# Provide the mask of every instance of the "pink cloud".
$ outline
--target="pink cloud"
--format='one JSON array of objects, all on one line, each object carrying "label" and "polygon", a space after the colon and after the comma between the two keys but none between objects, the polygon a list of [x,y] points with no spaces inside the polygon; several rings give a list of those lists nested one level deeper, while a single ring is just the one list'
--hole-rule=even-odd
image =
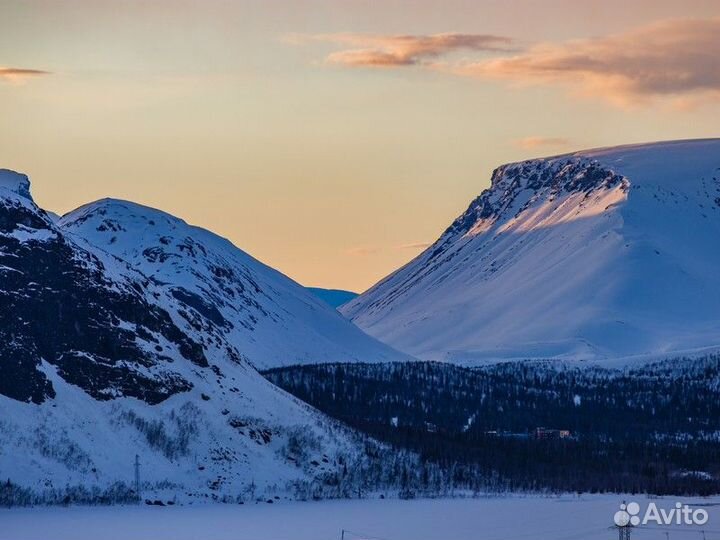
[{"label": "pink cloud", "polygon": [[686,100],[688,96],[720,98],[720,18],[703,20],[678,19],[657,23],[620,34],[556,44],[538,44],[517,55],[443,67],[457,74],[485,79],[497,79],[529,84],[564,85],[586,95],[603,98],[620,105],[635,104],[662,97],[681,98]]},{"label": "pink cloud", "polygon": [[411,243],[403,244],[398,246],[399,249],[424,249],[432,245],[432,242],[413,242],[415,243]]},{"label": "pink cloud", "polygon": [[[671,19],[612,35],[555,43],[539,43],[521,51],[511,48],[514,42],[511,38],[486,34],[376,35],[345,33],[293,36],[293,42],[323,41],[346,47],[325,57],[328,63],[354,67],[373,67],[396,68],[415,65],[438,71],[485,80],[500,80],[519,85],[549,85],[563,87],[576,94],[602,99],[621,106],[643,104],[662,99],[680,107],[690,107],[708,99],[720,99],[720,18],[703,19]],[[446,55],[460,51],[502,53],[497,57],[460,61],[449,59]]]},{"label": "pink cloud", "polygon": [[508,52],[512,40],[506,37],[482,34],[445,33],[429,35],[378,35],[347,33],[304,35],[290,37],[291,42],[322,41],[350,47],[351,48],[327,55],[326,62],[354,67],[397,67],[421,64],[431,59],[459,50],[486,51],[501,51]]},{"label": "pink cloud", "polygon": [[14,80],[18,80],[30,77],[34,77],[46,75],[50,74],[49,72],[40,70],[32,69],[18,68],[4,67],[0,67],[0,79]]}]

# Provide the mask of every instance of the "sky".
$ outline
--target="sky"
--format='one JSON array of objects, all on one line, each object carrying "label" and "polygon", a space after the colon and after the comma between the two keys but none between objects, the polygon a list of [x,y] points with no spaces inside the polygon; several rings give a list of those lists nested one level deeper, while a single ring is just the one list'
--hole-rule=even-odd
[{"label": "sky", "polygon": [[252,255],[305,285],[362,291],[421,252],[483,191],[495,166],[512,161],[594,147],[659,140],[718,136],[720,113],[720,3],[715,0],[487,0],[337,1],[105,0],[0,0],[0,166],[29,174],[37,204],[61,214],[103,196],[126,199],[159,208],[226,237]]}]

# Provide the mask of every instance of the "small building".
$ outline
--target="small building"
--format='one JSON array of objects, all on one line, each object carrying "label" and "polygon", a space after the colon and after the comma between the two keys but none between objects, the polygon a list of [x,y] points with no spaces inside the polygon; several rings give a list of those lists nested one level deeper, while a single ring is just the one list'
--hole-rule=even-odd
[{"label": "small building", "polygon": [[534,432],[534,438],[537,440],[555,440],[566,439],[571,438],[571,433],[569,430],[551,429],[543,427],[537,427]]}]

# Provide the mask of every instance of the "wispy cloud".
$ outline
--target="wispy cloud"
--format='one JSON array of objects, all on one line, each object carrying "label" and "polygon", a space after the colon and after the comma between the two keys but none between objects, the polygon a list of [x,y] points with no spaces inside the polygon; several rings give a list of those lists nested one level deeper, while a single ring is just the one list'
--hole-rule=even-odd
[{"label": "wispy cloud", "polygon": [[295,43],[301,43],[311,41],[320,41],[346,46],[350,48],[332,53],[326,57],[326,62],[354,67],[397,67],[421,64],[457,50],[509,52],[512,40],[508,37],[483,34],[446,33],[427,35],[380,35],[349,33],[334,33],[330,34],[298,35],[288,36],[288,40]]},{"label": "wispy cloud", "polygon": [[410,243],[404,244],[397,246],[399,250],[400,249],[424,249],[432,245],[432,242],[413,242],[415,243]]},{"label": "wispy cloud", "polygon": [[682,19],[670,20],[635,29],[622,34],[554,44],[538,44],[520,54],[448,67],[453,73],[485,79],[501,79],[519,83],[565,85],[582,94],[603,98],[620,105],[631,105],[650,101],[655,98],[720,97],[720,18],[702,20]]},{"label": "wispy cloud", "polygon": [[22,80],[27,78],[48,75],[50,74],[50,72],[34,69],[7,67],[0,67],[0,80],[8,80],[13,81]]},{"label": "wispy cloud", "polygon": [[525,149],[533,149],[547,147],[564,147],[570,145],[570,140],[565,138],[555,137],[551,137],[531,136],[513,141],[518,147]]},{"label": "wispy cloud", "polygon": [[[671,19],[616,34],[580,40],[538,43],[522,50],[517,49],[512,38],[487,34],[377,35],[345,33],[290,36],[290,40],[296,43],[315,41],[327,42],[346,47],[327,56],[325,62],[344,66],[397,68],[414,65],[437,71],[484,80],[501,80],[520,85],[546,85],[561,86],[576,94],[602,99],[621,106],[644,104],[661,99],[683,107],[703,100],[720,98],[720,18],[703,19]],[[500,53],[498,56],[456,60],[449,56],[455,51]]]}]

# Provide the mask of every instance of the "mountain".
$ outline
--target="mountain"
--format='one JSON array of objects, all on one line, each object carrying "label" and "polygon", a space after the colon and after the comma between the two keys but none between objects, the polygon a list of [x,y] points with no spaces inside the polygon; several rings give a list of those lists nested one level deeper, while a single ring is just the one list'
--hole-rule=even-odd
[{"label": "mountain", "polygon": [[471,365],[490,361],[535,358],[559,358],[605,362],[667,357],[712,350],[720,344],[720,139],[655,143],[594,150],[500,166],[493,174],[490,185],[428,250],[340,309],[344,314],[372,335],[416,357]]},{"label": "mountain", "polygon": [[358,293],[344,290],[334,289],[328,289],[312,287],[308,287],[309,290],[319,298],[336,309],[358,296]]},{"label": "mountain", "polygon": [[260,369],[297,364],[357,361],[369,362],[406,360],[407,356],[398,352],[370,337],[305,288],[239,249],[227,240],[161,211],[125,201],[105,199],[84,206],[62,217],[58,224],[61,229],[81,238],[95,249],[100,249],[121,259],[138,271],[157,282],[167,293],[181,303],[197,331],[207,329],[220,336],[228,343],[233,355],[243,359]]},{"label": "mountain", "polygon": [[[0,170],[0,477],[0,505],[54,502],[129,502],[136,497],[132,491],[135,455],[139,455],[141,495],[167,501],[244,500],[274,496],[341,496],[366,477],[379,486],[383,449],[273,386],[256,371],[251,361],[268,361],[274,345],[278,362],[333,358],[357,344],[361,353],[386,351],[290,280],[251,259],[225,241],[161,213],[125,203],[107,201],[87,207],[58,223],[32,201],[26,175]],[[114,231],[107,244],[133,252],[130,233],[147,242],[136,257],[124,261],[73,233],[83,227],[106,229]],[[254,329],[257,333],[255,348],[245,346]]]}]

